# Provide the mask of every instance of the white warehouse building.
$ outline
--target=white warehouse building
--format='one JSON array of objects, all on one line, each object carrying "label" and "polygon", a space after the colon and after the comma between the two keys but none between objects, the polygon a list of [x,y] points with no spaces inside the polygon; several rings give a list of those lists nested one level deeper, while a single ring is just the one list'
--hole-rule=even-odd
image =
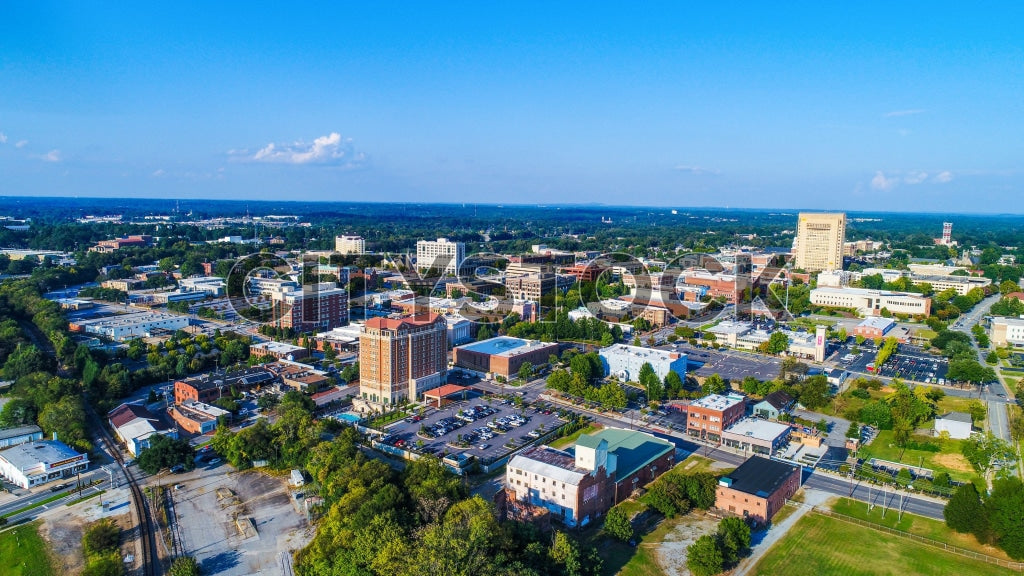
[{"label": "white warehouse building", "polygon": [[79,453],[57,440],[41,440],[22,444],[0,451],[0,476],[18,486],[25,489],[62,478],[68,478],[89,468],[88,455]]},{"label": "white warehouse building", "polygon": [[684,380],[686,376],[687,355],[681,353],[620,344],[616,344],[600,350],[599,354],[605,369],[605,375],[614,375],[625,381],[638,381],[640,370],[644,363],[649,363],[662,381],[671,370],[675,372]]},{"label": "white warehouse building", "polygon": [[882,309],[887,309],[890,313],[926,316],[930,314],[931,299],[920,294],[855,288],[818,287],[810,291],[810,299],[812,304],[820,306],[856,309],[861,314],[865,316],[876,316],[881,314]]}]

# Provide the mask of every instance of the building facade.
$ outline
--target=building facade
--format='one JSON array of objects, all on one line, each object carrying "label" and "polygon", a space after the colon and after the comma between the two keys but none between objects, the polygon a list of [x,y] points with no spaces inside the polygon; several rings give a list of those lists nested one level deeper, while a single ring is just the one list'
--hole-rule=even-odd
[{"label": "building facade", "polygon": [[692,436],[707,439],[713,441],[720,441],[724,430],[743,417],[746,409],[744,397],[732,394],[724,396],[716,394],[712,394],[691,402],[687,409],[687,433]]},{"label": "building facade", "polygon": [[685,382],[686,374],[687,355],[676,352],[621,344],[616,344],[600,350],[599,355],[604,366],[606,375],[614,375],[625,381],[638,381],[641,368],[646,363],[650,364],[658,378],[663,381],[669,372],[676,372]]},{"label": "building facade", "polygon": [[0,452],[0,476],[19,487],[26,489],[63,478],[70,478],[88,469],[89,463],[88,455],[79,453],[57,440],[43,440],[16,445]]},{"label": "building facade", "polygon": [[795,260],[794,267],[810,272],[843,269],[843,248],[845,240],[846,218],[845,213],[800,213],[798,219],[797,233],[794,246]]},{"label": "building facade", "polygon": [[716,491],[715,507],[724,512],[762,523],[767,523],[784,506],[787,499],[793,496],[800,487],[801,475],[799,466],[768,459],[760,456],[753,456],[729,474],[720,478]]},{"label": "building facade", "polygon": [[435,270],[445,275],[457,276],[461,265],[466,256],[464,243],[450,241],[446,238],[439,238],[435,241],[423,240],[417,242],[416,247],[417,251],[416,264],[417,270],[421,272]]},{"label": "building facade", "polygon": [[550,354],[558,354],[559,348],[558,343],[522,339],[505,336],[501,336],[453,348],[453,365],[458,368],[484,374],[491,374],[509,379],[515,378],[523,365],[528,362],[535,367],[548,364]]},{"label": "building facade", "polygon": [[335,251],[344,254],[360,254],[365,253],[365,240],[363,237],[356,235],[341,235],[336,237],[335,242]]},{"label": "building facade", "polygon": [[359,356],[360,378],[360,397],[366,402],[377,405],[391,405],[409,400],[416,400],[423,391],[438,387],[444,383],[447,367],[447,324],[442,316],[428,313],[419,315],[396,318],[374,318],[367,321],[360,337]]},{"label": "building facade", "polygon": [[281,328],[289,328],[301,332],[316,330],[329,330],[348,323],[348,295],[344,289],[333,287],[333,282],[328,286],[319,285],[315,288],[298,290],[274,295],[276,324]]},{"label": "building facade", "polygon": [[812,290],[810,294],[811,303],[820,306],[844,308],[852,308],[862,315],[867,316],[879,316],[883,308],[894,314],[904,314],[920,316],[929,316],[932,299],[919,294],[856,288],[842,288],[820,287]]},{"label": "building facade", "polygon": [[1005,317],[994,317],[991,322],[990,335],[991,343],[996,346],[1004,346],[1009,345],[1015,347],[1024,347],[1024,319]]}]

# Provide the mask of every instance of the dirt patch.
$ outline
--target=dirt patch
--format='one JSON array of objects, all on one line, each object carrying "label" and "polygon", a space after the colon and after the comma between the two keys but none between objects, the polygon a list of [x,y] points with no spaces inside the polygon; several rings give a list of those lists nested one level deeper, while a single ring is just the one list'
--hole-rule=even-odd
[{"label": "dirt patch", "polygon": [[970,464],[962,454],[954,454],[947,453],[943,454],[937,454],[930,459],[936,464],[958,472],[971,472],[973,469]]},{"label": "dirt patch", "polygon": [[683,518],[679,522],[665,537],[661,542],[655,545],[655,558],[662,569],[667,576],[689,576],[690,572],[686,566],[686,549],[702,535],[713,533],[717,530],[718,519],[702,513],[693,513]]},{"label": "dirt patch", "polygon": [[73,576],[81,573],[84,568],[84,559],[82,547],[82,537],[87,525],[101,518],[109,517],[121,528],[122,554],[130,553],[132,524],[128,505],[115,507],[119,499],[127,495],[125,490],[115,490],[103,495],[107,503],[106,507],[102,506],[100,496],[70,507],[61,505],[41,516],[40,536],[47,542],[59,574]]}]

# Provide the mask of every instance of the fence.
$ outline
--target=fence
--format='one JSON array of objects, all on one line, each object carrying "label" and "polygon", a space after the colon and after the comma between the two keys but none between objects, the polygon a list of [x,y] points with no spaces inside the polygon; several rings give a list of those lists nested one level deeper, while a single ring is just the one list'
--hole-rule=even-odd
[{"label": "fence", "polygon": [[849,516],[824,508],[791,501],[787,501],[788,504],[808,508],[812,512],[835,518],[839,520],[886,533],[892,535],[912,540],[933,548],[940,549],[954,554],[1007,568],[1019,572],[1024,572],[1024,563],[1005,560],[962,548],[943,542],[927,538],[907,532],[895,529],[873,522]]}]

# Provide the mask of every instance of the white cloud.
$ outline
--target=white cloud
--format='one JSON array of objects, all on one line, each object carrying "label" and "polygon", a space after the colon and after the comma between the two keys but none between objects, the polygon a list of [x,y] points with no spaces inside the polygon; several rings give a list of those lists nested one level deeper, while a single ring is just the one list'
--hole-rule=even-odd
[{"label": "white cloud", "polygon": [[165,175],[165,171],[161,168],[154,171],[151,175],[158,178],[163,176]]},{"label": "white cloud", "polygon": [[923,109],[905,109],[903,110],[897,110],[888,112],[883,115],[887,118],[900,117],[921,114],[926,111]]},{"label": "white cloud", "polygon": [[933,182],[938,183],[947,183],[953,180],[954,176],[953,173],[947,170],[948,171],[943,171],[937,174],[933,177]]},{"label": "white cloud", "polygon": [[919,184],[923,182],[927,179],[928,175],[925,171],[910,171],[904,178],[904,182],[908,184],[914,185]]},{"label": "white cloud", "polygon": [[719,170],[705,168],[693,165],[678,165],[673,168],[675,171],[687,173],[695,175],[704,175],[709,174],[716,175],[721,174]]},{"label": "white cloud", "polygon": [[46,162],[53,163],[59,163],[62,159],[60,151],[57,149],[55,149],[50,151],[45,154],[32,156],[33,157]]},{"label": "white cloud", "polygon": [[299,165],[310,164],[322,164],[349,167],[359,167],[365,160],[365,155],[354,150],[352,139],[348,138],[343,139],[339,133],[333,132],[327,135],[316,138],[311,144],[300,141],[289,144],[285,143],[269,143],[250,156],[248,149],[229,150],[228,155],[237,160],[253,162],[295,164]]},{"label": "white cloud", "polygon": [[20,140],[15,144],[16,148],[23,148],[28,144],[28,140]]},{"label": "white cloud", "polygon": [[8,138],[6,134],[2,132],[0,132],[0,144],[3,144],[7,142]]},{"label": "white cloud", "polygon": [[870,183],[872,188],[878,190],[889,190],[893,188],[898,184],[898,180],[886,177],[883,172],[877,171]]}]

